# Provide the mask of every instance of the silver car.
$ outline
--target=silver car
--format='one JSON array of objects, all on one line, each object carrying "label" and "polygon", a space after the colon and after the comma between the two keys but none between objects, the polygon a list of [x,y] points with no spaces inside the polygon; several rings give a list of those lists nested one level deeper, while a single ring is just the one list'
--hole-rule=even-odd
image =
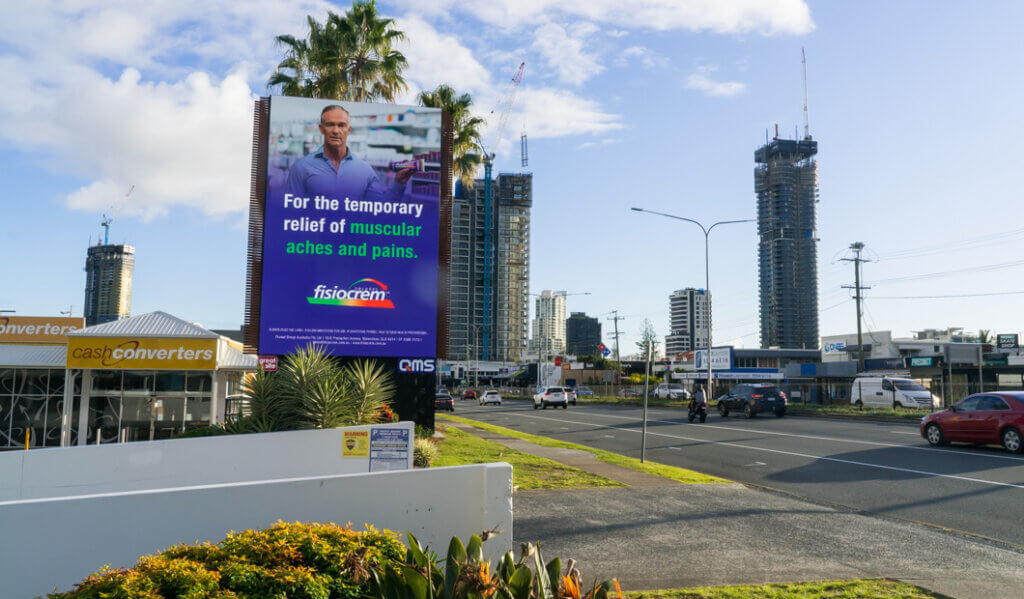
[{"label": "silver car", "polygon": [[501,397],[498,391],[493,389],[484,391],[479,400],[479,405],[494,404],[501,405],[502,402]]},{"label": "silver car", "polygon": [[538,393],[533,396],[533,405],[534,409],[545,409],[549,406],[560,406],[564,409],[568,407],[569,397],[564,388],[560,386],[553,386],[539,389]]}]

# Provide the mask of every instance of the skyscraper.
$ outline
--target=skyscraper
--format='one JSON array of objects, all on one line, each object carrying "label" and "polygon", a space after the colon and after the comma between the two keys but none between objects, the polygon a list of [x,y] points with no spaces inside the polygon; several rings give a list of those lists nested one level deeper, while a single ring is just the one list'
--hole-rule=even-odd
[{"label": "skyscraper", "polygon": [[128,245],[99,244],[88,248],[85,270],[86,276],[84,311],[87,326],[113,321],[129,316],[130,312],[132,281],[135,247]]},{"label": "skyscraper", "polygon": [[710,301],[709,294],[703,289],[688,288],[674,291],[669,297],[670,307],[670,334],[666,336],[665,356],[672,357],[684,352],[707,346],[707,324],[710,317]]},{"label": "skyscraper", "polygon": [[[492,207],[490,236],[483,235],[487,220],[485,212],[484,181],[478,178],[472,188],[459,185],[453,201],[452,216],[450,293],[449,359],[518,360],[526,350],[529,333],[529,283],[530,211],[532,204],[532,175],[501,173],[493,181],[494,201]],[[490,273],[485,272],[485,251],[492,251]],[[490,302],[485,302],[485,278],[489,276]],[[491,239],[490,248],[486,248],[486,237]],[[483,335],[485,326],[489,335]]]},{"label": "skyscraper", "polygon": [[776,137],[755,151],[755,190],[757,198],[759,244],[758,249],[760,318],[760,339],[762,348],[772,347],[809,349],[818,347],[818,291],[816,261],[816,204],[818,200],[817,165],[814,157],[817,152],[817,143],[808,136],[801,140],[787,140]]},{"label": "skyscraper", "polygon": [[553,292],[545,289],[536,300],[535,318],[533,324],[533,349],[540,352],[541,356],[555,356],[565,354],[566,344],[566,320],[565,316],[566,296],[564,291]]},{"label": "skyscraper", "polygon": [[601,342],[602,332],[601,323],[597,318],[589,317],[584,312],[573,312],[566,321],[566,353],[578,356],[595,356],[599,354],[598,346]]}]

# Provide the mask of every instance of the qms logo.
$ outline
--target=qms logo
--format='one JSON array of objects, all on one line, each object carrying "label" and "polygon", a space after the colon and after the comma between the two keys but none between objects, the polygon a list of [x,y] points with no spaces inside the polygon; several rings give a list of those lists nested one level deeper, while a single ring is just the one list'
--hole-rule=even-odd
[{"label": "qms logo", "polygon": [[399,362],[399,369],[401,372],[414,373],[434,373],[436,369],[435,359],[401,359]]}]

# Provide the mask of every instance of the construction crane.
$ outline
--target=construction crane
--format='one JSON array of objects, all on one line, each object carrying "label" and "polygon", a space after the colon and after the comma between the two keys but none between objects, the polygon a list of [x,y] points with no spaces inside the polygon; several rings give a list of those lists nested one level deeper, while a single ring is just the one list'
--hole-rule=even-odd
[{"label": "construction crane", "polygon": [[[493,267],[493,251],[491,234],[493,219],[493,161],[496,155],[493,151],[489,153],[481,141],[484,166],[484,208],[485,214],[484,237],[484,279],[483,306],[484,320],[481,333],[481,348],[483,360],[489,360],[489,351],[491,335],[490,318],[492,304],[491,297],[491,282]],[[497,126],[491,137],[490,147],[495,150],[499,147],[525,68],[525,62],[521,62],[506,92],[498,106],[490,115],[498,114]]]},{"label": "construction crane", "polygon": [[107,212],[103,214],[101,225],[104,229],[104,239],[103,244],[108,246],[109,240],[109,228],[113,221],[113,218],[116,214],[116,209],[120,209],[124,202],[126,202],[134,189],[134,184],[133,184],[122,199],[108,208]]},{"label": "construction crane", "polygon": [[811,137],[809,131],[809,121],[808,98],[807,79],[806,56],[804,48],[801,48],[802,64],[803,86],[803,114],[805,139],[810,141]]}]

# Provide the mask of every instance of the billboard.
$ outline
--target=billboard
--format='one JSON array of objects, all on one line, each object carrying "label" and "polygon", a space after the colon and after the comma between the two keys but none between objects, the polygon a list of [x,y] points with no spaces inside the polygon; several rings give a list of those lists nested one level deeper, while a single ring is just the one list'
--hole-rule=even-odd
[{"label": "billboard", "polygon": [[[711,350],[711,366],[713,370],[731,370],[733,367],[733,346],[724,346],[722,347],[713,347]],[[707,349],[699,349],[694,351],[695,357],[695,369],[699,371],[707,369]]]},{"label": "billboard", "polygon": [[1019,338],[1018,334],[997,334],[997,349],[1014,349],[1019,347]]},{"label": "billboard", "polygon": [[281,355],[313,342],[337,356],[433,358],[437,348],[439,220],[442,161],[441,149],[442,115],[440,109],[277,96],[270,98],[267,135],[258,335],[258,353]]}]

